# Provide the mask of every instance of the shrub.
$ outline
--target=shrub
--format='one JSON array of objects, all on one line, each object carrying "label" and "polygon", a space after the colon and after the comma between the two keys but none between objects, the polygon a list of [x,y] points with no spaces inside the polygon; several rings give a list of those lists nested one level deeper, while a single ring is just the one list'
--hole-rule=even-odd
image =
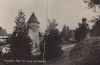
[{"label": "shrub", "polygon": [[82,41],[75,45],[75,47],[71,50],[70,54],[70,58],[72,62],[73,65],[100,65],[100,38],[98,37],[93,37],[89,39],[86,39]]}]

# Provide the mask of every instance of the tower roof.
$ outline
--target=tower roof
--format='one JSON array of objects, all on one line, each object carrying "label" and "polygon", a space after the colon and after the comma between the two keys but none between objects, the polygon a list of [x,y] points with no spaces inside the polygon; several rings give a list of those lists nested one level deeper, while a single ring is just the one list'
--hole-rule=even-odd
[{"label": "tower roof", "polygon": [[29,19],[27,23],[35,23],[40,24],[39,21],[38,21],[36,16],[35,16],[34,12],[33,12]]}]

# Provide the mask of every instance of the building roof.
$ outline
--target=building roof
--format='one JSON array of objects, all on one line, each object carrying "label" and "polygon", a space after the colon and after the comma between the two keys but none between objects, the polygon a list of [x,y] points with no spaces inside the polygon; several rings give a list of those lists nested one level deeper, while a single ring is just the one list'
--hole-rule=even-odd
[{"label": "building roof", "polygon": [[34,12],[33,12],[29,19],[27,23],[35,23],[40,24],[39,21],[38,21],[36,16],[35,16]]}]

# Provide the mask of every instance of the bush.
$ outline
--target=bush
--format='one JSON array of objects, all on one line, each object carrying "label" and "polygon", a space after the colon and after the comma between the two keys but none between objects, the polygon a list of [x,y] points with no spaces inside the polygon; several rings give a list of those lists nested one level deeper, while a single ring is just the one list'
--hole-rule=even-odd
[{"label": "bush", "polygon": [[75,47],[71,50],[70,54],[70,58],[72,62],[72,65],[100,65],[100,38],[98,37],[93,38],[95,37],[88,39],[86,39],[84,40],[75,45]]}]

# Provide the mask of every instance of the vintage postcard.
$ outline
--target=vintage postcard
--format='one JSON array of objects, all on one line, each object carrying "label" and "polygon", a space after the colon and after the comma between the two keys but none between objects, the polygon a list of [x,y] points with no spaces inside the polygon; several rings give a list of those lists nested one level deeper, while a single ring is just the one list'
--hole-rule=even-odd
[{"label": "vintage postcard", "polygon": [[100,58],[99,60],[100,54],[100,0],[0,0],[0,65],[100,65]]}]

